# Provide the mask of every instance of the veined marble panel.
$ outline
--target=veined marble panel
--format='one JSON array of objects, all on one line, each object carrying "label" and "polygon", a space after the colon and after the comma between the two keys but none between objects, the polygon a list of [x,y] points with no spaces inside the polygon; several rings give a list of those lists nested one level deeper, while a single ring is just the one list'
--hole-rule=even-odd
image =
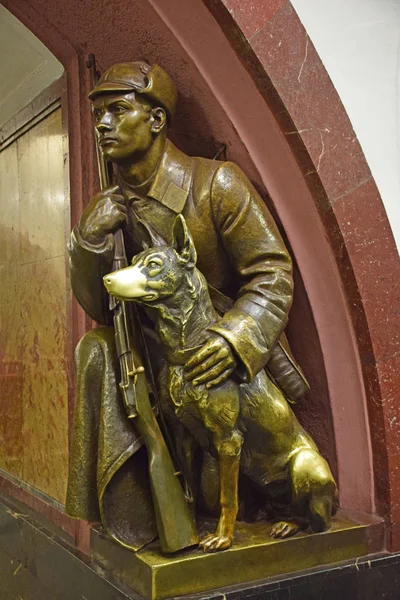
[{"label": "veined marble panel", "polygon": [[18,159],[20,190],[20,241],[21,263],[28,263],[58,256],[65,254],[65,222],[64,218],[65,210],[63,164],[63,148],[61,110],[57,110],[30,130],[18,140]]},{"label": "veined marble panel", "polygon": [[48,361],[50,369],[52,363],[59,364],[64,361],[65,353],[66,323],[66,291],[65,254],[61,256],[31,263],[20,265],[20,271],[21,279],[19,304],[23,326],[20,332],[20,336],[23,341],[22,346],[22,358],[25,363],[38,364],[40,360]]},{"label": "veined marble panel", "polygon": [[23,376],[23,423],[22,436],[24,448],[23,456],[22,479],[60,502],[65,503],[68,462],[68,425],[67,402],[67,382],[64,370],[49,369],[46,361],[39,361],[39,365],[25,362]]},{"label": "veined marble panel", "polygon": [[18,305],[20,282],[19,257],[19,200],[17,147],[15,143],[3,151],[0,155],[0,278],[1,285],[0,290],[0,467],[18,477],[22,477],[22,466],[23,450],[22,433],[23,411],[22,396],[21,321],[21,311]]},{"label": "veined marble panel", "polygon": [[1,200],[0,207],[0,265],[7,264],[17,264],[19,261],[19,197],[18,174],[17,143],[14,143],[1,152],[0,159],[0,196]]},{"label": "veined marble panel", "polygon": [[68,458],[68,386],[66,368],[67,289],[66,278],[66,251],[65,212],[69,208],[64,196],[64,179],[61,111],[59,108],[0,153],[0,277],[0,467],[61,502],[65,500]]}]

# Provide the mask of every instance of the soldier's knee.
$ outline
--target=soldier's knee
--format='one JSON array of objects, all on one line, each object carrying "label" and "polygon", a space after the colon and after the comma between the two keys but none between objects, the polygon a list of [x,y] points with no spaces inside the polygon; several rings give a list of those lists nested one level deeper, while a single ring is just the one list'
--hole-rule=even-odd
[{"label": "soldier's knee", "polygon": [[75,358],[76,364],[81,364],[82,362],[97,361],[104,357],[105,353],[114,353],[115,344],[114,331],[112,327],[98,327],[87,332],[78,343],[75,350]]}]

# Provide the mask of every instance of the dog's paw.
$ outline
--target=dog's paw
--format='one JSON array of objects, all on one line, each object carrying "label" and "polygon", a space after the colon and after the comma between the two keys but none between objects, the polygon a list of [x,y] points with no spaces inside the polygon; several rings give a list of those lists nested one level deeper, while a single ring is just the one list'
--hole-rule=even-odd
[{"label": "dog's paw", "polygon": [[220,535],[216,534],[209,534],[200,541],[199,546],[201,548],[206,552],[214,552],[228,549],[232,543],[232,538],[230,537]]},{"label": "dog's paw", "polygon": [[271,532],[271,537],[277,539],[287,538],[293,536],[301,530],[301,526],[298,523],[289,521],[281,521],[273,525]]}]

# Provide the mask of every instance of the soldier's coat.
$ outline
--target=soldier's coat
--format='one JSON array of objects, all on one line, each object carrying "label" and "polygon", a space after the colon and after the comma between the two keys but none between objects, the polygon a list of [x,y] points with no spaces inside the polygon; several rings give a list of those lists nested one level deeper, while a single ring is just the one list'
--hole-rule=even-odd
[{"label": "soldier's coat", "polygon": [[[188,157],[167,140],[158,171],[146,196],[141,198],[123,182],[118,182],[124,195],[131,202],[124,236],[129,261],[141,248],[138,218],[148,223],[169,243],[174,219],[179,212],[184,216],[194,241],[198,256],[198,267],[210,284],[224,296],[234,299],[235,303],[212,329],[229,341],[239,360],[238,374],[243,381],[251,381],[259,371],[269,363],[275,381],[284,391],[287,398],[293,401],[307,389],[307,383],[291,355],[283,335],[292,301],[293,287],[291,259],[269,211],[251,184],[238,167],[231,163]],[[99,371],[88,373],[91,368],[89,339],[81,343],[81,351],[78,355],[78,378],[77,413],[93,421],[83,428],[77,417],[71,453],[67,511],[73,517],[94,520],[101,514],[103,521],[109,519],[107,506],[118,504],[118,495],[140,494],[143,500],[142,486],[129,475],[121,476],[125,463],[141,446],[119,405],[120,401],[118,390],[106,381],[104,370],[116,369],[105,348],[113,352],[111,336],[105,332],[103,342],[99,331],[88,335],[96,338],[103,350],[97,352],[104,357],[103,372],[99,361]],[[69,249],[71,260],[71,280],[74,293],[84,310],[96,321],[105,325],[112,325],[112,319],[102,279],[112,268],[114,248],[112,234],[108,236],[102,245],[95,246],[83,241],[77,226],[72,233]],[[132,522],[129,539],[123,539],[118,531],[118,517],[114,516],[109,528],[122,543],[137,548],[143,541],[135,541],[135,528]],[[148,538],[155,534],[148,509]],[[125,508],[122,516],[125,521],[130,518]],[[96,380],[91,389],[88,383],[91,377]],[[100,397],[93,398],[93,390],[97,390]]]}]

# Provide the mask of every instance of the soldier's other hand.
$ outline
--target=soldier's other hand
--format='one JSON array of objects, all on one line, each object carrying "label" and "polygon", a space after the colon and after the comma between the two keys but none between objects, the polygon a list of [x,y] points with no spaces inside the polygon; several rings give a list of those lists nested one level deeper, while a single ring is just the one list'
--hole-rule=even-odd
[{"label": "soldier's other hand", "polygon": [[185,364],[186,378],[195,385],[205,384],[207,388],[215,386],[226,380],[231,374],[236,366],[236,360],[233,351],[229,344],[223,337],[216,334],[211,334],[210,337],[200,350],[195,353]]},{"label": "soldier's other hand", "polygon": [[118,186],[113,186],[105,189],[94,196],[83,212],[79,224],[79,231],[83,239],[89,243],[94,244],[99,244],[103,242],[108,234],[114,232],[126,222],[127,216],[127,210],[124,197],[121,194]]}]

